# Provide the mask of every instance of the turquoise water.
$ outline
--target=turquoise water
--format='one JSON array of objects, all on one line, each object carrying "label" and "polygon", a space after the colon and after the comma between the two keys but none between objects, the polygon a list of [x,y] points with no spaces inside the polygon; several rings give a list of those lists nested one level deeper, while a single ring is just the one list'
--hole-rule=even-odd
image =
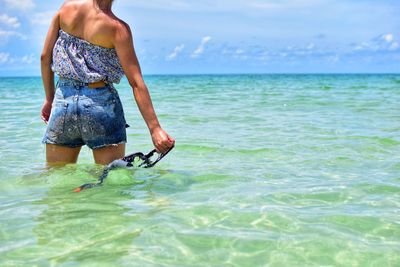
[{"label": "turquoise water", "polygon": [[[146,80],[162,125],[177,141],[176,148],[153,169],[117,170],[112,172],[103,187],[77,193],[72,190],[83,183],[95,181],[102,168],[93,163],[91,152],[83,148],[78,164],[47,170],[44,161],[44,146],[40,143],[45,127],[39,116],[43,95],[40,78],[0,78],[0,266],[388,266],[400,266],[400,75],[228,75],[224,76],[147,76]],[[117,86],[129,121],[127,152],[152,150],[149,134],[135,104],[128,85],[126,81]]]}]

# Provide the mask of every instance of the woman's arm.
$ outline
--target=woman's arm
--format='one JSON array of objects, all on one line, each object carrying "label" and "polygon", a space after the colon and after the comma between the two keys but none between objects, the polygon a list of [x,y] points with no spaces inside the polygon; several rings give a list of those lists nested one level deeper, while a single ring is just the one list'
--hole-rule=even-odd
[{"label": "woman's arm", "polygon": [[55,85],[54,84],[54,74],[51,69],[52,55],[53,49],[58,37],[58,32],[60,27],[59,20],[59,13],[58,11],[52,20],[50,27],[47,34],[43,50],[41,56],[41,71],[42,79],[46,97],[42,109],[42,120],[46,122],[46,124],[49,119],[51,110],[51,106],[54,96]]},{"label": "woman's arm", "polygon": [[143,117],[151,134],[154,145],[159,152],[164,152],[174,145],[175,140],[168,135],[161,127],[154,109],[148,89],[143,79],[140,67],[134,48],[132,34],[129,26],[125,23],[121,22],[116,31],[114,41],[114,45],[125,74],[133,90],[133,92],[136,102]]}]

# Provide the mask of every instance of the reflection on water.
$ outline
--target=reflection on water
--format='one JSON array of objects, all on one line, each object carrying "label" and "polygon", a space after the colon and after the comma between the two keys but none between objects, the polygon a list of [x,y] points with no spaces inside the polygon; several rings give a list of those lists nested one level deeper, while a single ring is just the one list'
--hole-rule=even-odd
[{"label": "reflection on water", "polygon": [[[22,206],[15,204],[21,208],[30,207],[25,215],[33,215],[30,225],[31,230],[25,229],[27,234],[32,236],[23,239],[18,247],[3,249],[8,259],[25,258],[24,264],[43,264],[47,265],[51,263],[61,264],[65,262],[78,262],[82,264],[88,261],[92,264],[96,262],[103,264],[112,263],[132,253],[132,241],[143,232],[143,225],[137,221],[160,212],[160,207],[168,205],[168,201],[162,198],[158,199],[151,190],[155,180],[168,173],[168,171],[150,170],[132,170],[122,169],[111,171],[103,187],[92,189],[79,193],[72,192],[74,188],[82,183],[85,176],[87,181],[93,181],[102,172],[102,167],[96,166],[88,166],[70,165],[65,167],[59,167],[47,170],[40,174],[26,175],[15,186],[24,191],[29,186],[36,187],[36,193],[45,190],[39,198],[37,194],[32,201],[25,201]],[[17,223],[18,215],[15,220],[9,221]]]},{"label": "reflection on water", "polygon": [[[95,181],[103,169],[93,164],[91,150],[83,149],[78,164],[47,170],[43,169],[44,147],[39,144],[45,128],[38,115],[43,97],[40,78],[0,78],[0,266],[255,266],[400,266],[399,194],[400,190],[400,104],[399,75],[224,75],[220,76],[155,76],[146,78],[163,125],[177,140],[177,147],[153,169],[113,170],[103,186],[78,193],[72,191],[83,183]],[[148,131],[133,102],[128,82],[123,81],[118,87],[129,124],[127,150],[131,152],[152,150]]]}]

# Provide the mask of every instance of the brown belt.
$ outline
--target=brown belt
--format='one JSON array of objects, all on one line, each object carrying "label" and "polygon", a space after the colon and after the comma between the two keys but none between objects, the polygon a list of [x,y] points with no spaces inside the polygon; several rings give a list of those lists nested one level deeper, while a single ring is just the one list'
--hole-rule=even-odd
[{"label": "brown belt", "polygon": [[[82,85],[86,85],[90,88],[94,89],[95,88],[99,88],[104,87],[108,84],[104,81],[100,81],[91,83],[87,83],[78,81],[75,81]],[[59,80],[72,80],[74,79],[64,78],[61,76],[60,75]]]},{"label": "brown belt", "polygon": [[90,88],[96,88],[105,87],[106,85],[107,84],[103,81],[98,81],[100,82],[89,83],[88,86]]}]

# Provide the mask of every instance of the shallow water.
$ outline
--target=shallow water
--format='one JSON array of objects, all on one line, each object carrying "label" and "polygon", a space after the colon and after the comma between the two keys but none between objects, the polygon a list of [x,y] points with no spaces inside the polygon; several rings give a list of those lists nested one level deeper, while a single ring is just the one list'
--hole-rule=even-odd
[{"label": "shallow water", "polygon": [[[223,76],[149,76],[145,78],[151,91],[155,107],[163,126],[177,141],[176,148],[153,169],[117,170],[111,172],[103,187],[74,194],[73,189],[83,183],[95,181],[102,168],[94,164],[89,149],[83,148],[78,164],[47,170],[44,164],[44,146],[40,144],[45,128],[39,116],[43,95],[40,78],[0,78],[0,266],[290,266],[400,266],[400,75],[229,75]],[[118,87],[129,123],[127,152],[152,150],[149,134],[135,104],[127,82],[123,81]]]}]

